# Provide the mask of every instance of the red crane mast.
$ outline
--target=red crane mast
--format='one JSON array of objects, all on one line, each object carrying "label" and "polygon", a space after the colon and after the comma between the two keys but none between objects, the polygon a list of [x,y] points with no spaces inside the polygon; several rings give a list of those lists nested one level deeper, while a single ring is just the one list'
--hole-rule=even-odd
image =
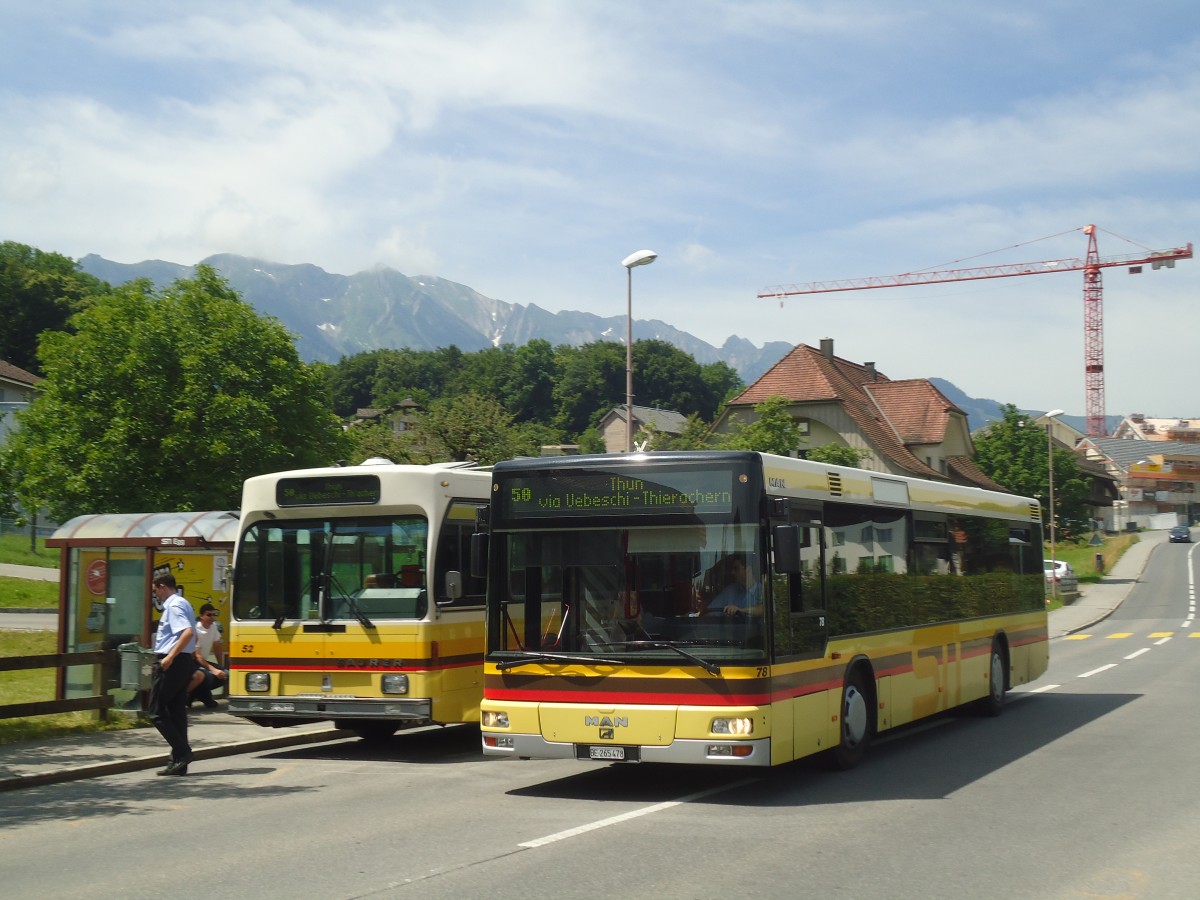
[{"label": "red crane mast", "polygon": [[1193,246],[1190,242],[1184,247],[1102,258],[1098,252],[1095,225],[1087,225],[1081,229],[1088,237],[1087,256],[1062,259],[958,269],[929,270],[890,276],[879,276],[768,287],[758,293],[758,299],[780,299],[791,296],[1007,277],[1074,271],[1084,272],[1084,326],[1086,425],[1088,436],[1105,436],[1107,432],[1105,405],[1102,288],[1102,268],[1127,266],[1132,274],[1140,273],[1143,265],[1150,264],[1153,269],[1174,267],[1174,261],[1193,258]]}]

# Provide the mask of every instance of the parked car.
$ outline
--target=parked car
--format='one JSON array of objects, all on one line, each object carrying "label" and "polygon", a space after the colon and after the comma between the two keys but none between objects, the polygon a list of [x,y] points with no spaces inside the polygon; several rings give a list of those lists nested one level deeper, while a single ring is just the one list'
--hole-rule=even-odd
[{"label": "parked car", "polygon": [[1060,581],[1065,577],[1073,577],[1075,573],[1069,563],[1062,561],[1058,561],[1044,560],[1045,578],[1047,582],[1054,581]]},{"label": "parked car", "polygon": [[1169,534],[1169,542],[1191,542],[1191,534],[1190,527],[1185,525],[1179,525],[1170,529]]}]

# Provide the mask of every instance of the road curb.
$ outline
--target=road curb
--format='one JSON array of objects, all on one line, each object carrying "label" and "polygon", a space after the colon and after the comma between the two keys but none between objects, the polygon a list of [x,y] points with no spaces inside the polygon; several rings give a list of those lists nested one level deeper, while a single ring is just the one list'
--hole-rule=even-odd
[{"label": "road curb", "polygon": [[[0,793],[14,790],[125,773],[164,766],[169,762],[169,756],[164,753],[130,759],[84,766],[73,769],[24,775],[0,781]],[[316,743],[353,737],[355,733],[345,730],[332,728],[322,731],[300,733],[193,749],[195,761],[219,758],[243,753],[276,749],[310,743]]]}]

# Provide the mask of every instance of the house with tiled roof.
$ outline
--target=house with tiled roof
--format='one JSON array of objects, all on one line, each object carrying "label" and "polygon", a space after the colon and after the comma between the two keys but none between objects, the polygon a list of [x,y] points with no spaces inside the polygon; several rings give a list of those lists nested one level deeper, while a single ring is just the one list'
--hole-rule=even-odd
[{"label": "house with tiled roof", "polygon": [[6,361],[0,360],[0,444],[4,443],[7,436],[15,427],[14,413],[27,408],[40,391],[39,386],[43,379]]},{"label": "house with tiled roof", "polygon": [[[687,424],[687,417],[678,412],[650,407],[634,405],[632,409],[635,440],[645,440],[649,431],[676,437],[682,433]],[[599,430],[604,441],[607,454],[625,452],[627,437],[627,411],[623,405],[612,409],[603,417],[599,424]]]},{"label": "house with tiled roof", "polygon": [[818,348],[801,343],[728,404],[714,424],[714,433],[730,433],[739,421],[748,422],[754,417],[753,407],[776,395],[789,400],[789,410],[804,439],[795,453],[802,458],[810,448],[829,444],[848,445],[866,453],[860,465],[869,470],[975,486],[992,490],[1006,490],[982,473],[973,461],[974,449],[965,412],[950,401],[927,379],[890,380],[871,362],[859,364],[835,356],[833,339],[822,339]]}]

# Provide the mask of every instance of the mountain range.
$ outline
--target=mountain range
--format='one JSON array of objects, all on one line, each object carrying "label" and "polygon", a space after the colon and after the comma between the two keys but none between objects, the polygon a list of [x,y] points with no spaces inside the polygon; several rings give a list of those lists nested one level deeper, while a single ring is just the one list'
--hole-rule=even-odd
[{"label": "mountain range", "polygon": [[[622,340],[627,326],[624,316],[603,317],[580,311],[551,312],[532,304],[525,306],[489,298],[469,287],[435,276],[408,276],[383,266],[351,275],[331,274],[312,264],[278,264],[230,254],[218,254],[201,261],[216,270],[257,312],[278,319],[296,338],[298,352],[305,361],[336,362],[344,356],[382,348],[429,350],[453,345],[464,351],[476,351],[507,343],[521,345],[535,338],[575,346],[599,340]],[[748,340],[733,335],[719,348],[659,320],[634,320],[633,339],[659,339],[685,351],[701,364],[725,361],[749,385],[793,348],[788,342],[769,342],[760,348]],[[144,277],[160,288],[193,275],[197,267],[158,260],[123,265],[91,253],[79,260],[81,270],[115,286]],[[1000,402],[971,398],[945,379],[929,379],[967,414],[972,431],[1002,416]],[[1061,417],[1063,422],[1082,429],[1084,417]]]}]

